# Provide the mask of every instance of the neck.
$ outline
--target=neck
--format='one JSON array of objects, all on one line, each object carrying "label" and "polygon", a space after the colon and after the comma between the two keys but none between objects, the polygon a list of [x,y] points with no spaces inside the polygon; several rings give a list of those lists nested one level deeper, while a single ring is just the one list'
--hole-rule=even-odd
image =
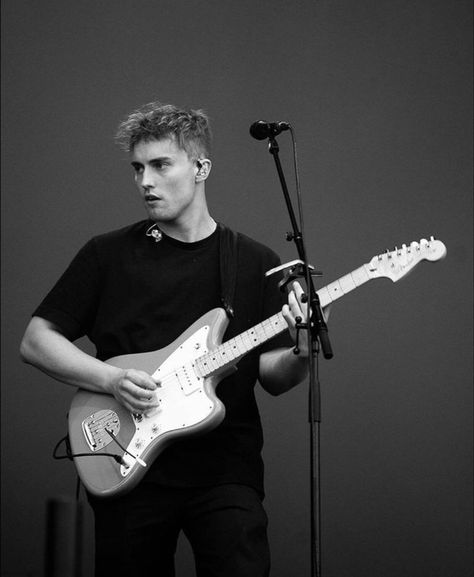
[{"label": "neck", "polygon": [[157,226],[168,236],[180,241],[189,243],[198,241],[208,237],[216,230],[217,225],[213,218],[207,212],[198,219],[190,219],[183,222],[172,222],[168,221],[162,222],[160,221],[156,222]]}]

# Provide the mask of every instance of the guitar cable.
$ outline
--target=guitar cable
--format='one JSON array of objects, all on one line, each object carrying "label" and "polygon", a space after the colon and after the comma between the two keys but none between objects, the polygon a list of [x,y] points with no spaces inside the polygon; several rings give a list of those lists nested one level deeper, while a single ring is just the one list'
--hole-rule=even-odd
[{"label": "guitar cable", "polygon": [[[79,453],[73,454],[71,448],[68,434],[57,443],[53,451],[53,458],[57,460],[67,459],[72,460],[77,457],[88,457],[92,456],[103,457],[110,457],[114,459],[118,464],[122,465],[126,464],[123,459],[121,455],[117,454],[107,453]],[[66,449],[66,455],[57,455],[60,445],[64,442]]]},{"label": "guitar cable", "polygon": [[[105,432],[110,436],[123,451],[138,462],[141,466],[146,467],[147,467],[147,464],[140,458],[134,455],[127,450],[118,440],[111,430],[104,428]],[[126,466],[127,466],[126,462],[120,457],[122,462],[120,463]]]},{"label": "guitar cable", "polygon": [[[69,437],[68,433],[67,435],[60,439],[54,448],[53,453],[53,459],[58,460],[67,459],[72,461],[74,457],[93,456],[107,456],[113,458],[118,464],[123,465],[125,464],[121,456],[117,454],[107,453],[83,453],[73,454],[71,448]],[[77,479],[75,495],[76,501],[79,502],[80,496],[80,489],[82,484],[79,475],[77,475]],[[59,448],[64,442],[66,449],[65,455],[57,455]]]}]

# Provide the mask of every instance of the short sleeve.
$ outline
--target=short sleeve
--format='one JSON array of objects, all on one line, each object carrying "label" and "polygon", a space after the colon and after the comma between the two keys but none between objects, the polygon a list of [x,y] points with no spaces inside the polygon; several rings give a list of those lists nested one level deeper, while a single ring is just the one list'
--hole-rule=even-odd
[{"label": "short sleeve", "polygon": [[68,339],[72,341],[89,333],[93,325],[100,296],[100,267],[94,238],[79,251],[66,270],[32,315],[43,318],[57,325]]}]

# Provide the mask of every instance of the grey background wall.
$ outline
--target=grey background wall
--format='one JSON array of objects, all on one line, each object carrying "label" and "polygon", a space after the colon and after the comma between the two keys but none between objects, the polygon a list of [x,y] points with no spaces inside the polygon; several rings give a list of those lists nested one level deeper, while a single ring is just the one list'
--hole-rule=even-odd
[{"label": "grey background wall", "polygon": [[[205,108],[213,120],[215,140],[214,166],[207,193],[215,217],[275,248],[285,262],[296,257],[294,248],[283,239],[289,224],[277,177],[265,144],[251,139],[247,127],[259,118],[291,121],[297,135],[310,261],[325,274],[318,288],[368,261],[380,251],[434,234],[448,245],[448,258],[436,264],[423,264],[397,285],[385,280],[371,282],[335,305],[329,324],[335,359],[320,362],[323,419],[321,428],[323,573],[326,577],[395,576],[466,577],[471,574],[472,372],[471,2],[460,0],[337,0],[183,1],[3,0],[3,100],[2,243],[3,248],[2,431],[2,575],[42,576],[46,499],[55,496],[74,497],[74,466],[51,460],[52,447],[65,432],[66,415],[73,390],[20,363],[17,350],[28,316],[82,244],[94,235],[143,218],[127,161],[112,141],[117,122],[132,109],[152,99]],[[277,399],[258,393],[266,432],[267,496],[274,577],[309,574],[309,514],[307,384]],[[91,518],[87,513],[83,575],[91,575]],[[280,137],[282,159],[293,190],[290,141],[287,134]],[[185,542],[179,552],[180,577],[194,574]]]}]

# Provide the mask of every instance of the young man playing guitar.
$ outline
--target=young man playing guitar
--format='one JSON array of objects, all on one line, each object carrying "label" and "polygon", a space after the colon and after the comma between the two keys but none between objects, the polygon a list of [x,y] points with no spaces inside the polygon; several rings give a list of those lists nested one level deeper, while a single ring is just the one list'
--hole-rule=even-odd
[{"label": "young man playing guitar", "polygon": [[[92,393],[107,394],[138,419],[160,410],[161,379],[136,366],[123,368],[104,361],[114,357],[164,349],[209,310],[225,305],[230,319],[224,342],[281,310],[294,340],[296,317],[306,318],[300,286],[296,282],[284,305],[274,277],[265,278],[265,272],[280,264],[273,251],[239,233],[233,246],[227,242],[231,231],[213,221],[207,206],[205,184],[211,169],[211,135],[208,119],[202,111],[184,110],[154,102],[132,113],[119,127],[118,138],[129,154],[135,181],[147,212],[148,219],[92,239],[82,249],[34,313],[21,344],[22,358],[56,379]],[[225,406],[226,416],[217,427],[200,435],[188,435],[172,443],[149,465],[142,479],[131,489],[110,497],[88,494],[96,520],[96,575],[152,575],[168,577],[174,576],[174,554],[179,533],[183,530],[193,547],[198,577],[262,577],[269,574],[269,557],[263,499],[262,431],[253,389],[257,379],[269,394],[279,395],[301,382],[306,377],[307,361],[306,339],[300,338],[300,355],[294,355],[290,340],[279,335],[238,361],[238,370],[221,380],[216,393]],[[78,349],[73,341],[86,334],[98,350],[95,358]],[[106,456],[91,460],[99,470]],[[228,269],[236,282],[226,287]]]}]

